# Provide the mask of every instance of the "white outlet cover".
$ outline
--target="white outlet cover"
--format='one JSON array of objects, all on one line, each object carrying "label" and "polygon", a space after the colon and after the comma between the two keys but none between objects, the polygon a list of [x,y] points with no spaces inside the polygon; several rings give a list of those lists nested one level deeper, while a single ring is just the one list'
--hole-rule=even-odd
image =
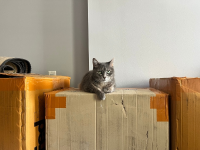
[{"label": "white outlet cover", "polygon": [[49,75],[56,75],[56,71],[48,71],[49,73]]}]

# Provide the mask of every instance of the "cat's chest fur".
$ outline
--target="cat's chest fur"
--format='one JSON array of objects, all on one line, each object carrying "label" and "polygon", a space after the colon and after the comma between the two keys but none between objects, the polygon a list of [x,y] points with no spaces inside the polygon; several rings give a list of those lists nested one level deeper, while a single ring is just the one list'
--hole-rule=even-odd
[{"label": "cat's chest fur", "polygon": [[99,84],[99,88],[102,89],[107,86],[111,85],[111,82],[102,82]]}]

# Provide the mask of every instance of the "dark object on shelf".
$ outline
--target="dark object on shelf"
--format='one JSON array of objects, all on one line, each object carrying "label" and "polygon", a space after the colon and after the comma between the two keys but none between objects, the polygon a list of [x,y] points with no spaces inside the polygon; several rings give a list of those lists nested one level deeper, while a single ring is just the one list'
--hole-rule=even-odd
[{"label": "dark object on shelf", "polygon": [[31,73],[31,66],[30,62],[24,59],[20,58],[5,57],[1,57],[0,55],[0,72],[5,73]]}]

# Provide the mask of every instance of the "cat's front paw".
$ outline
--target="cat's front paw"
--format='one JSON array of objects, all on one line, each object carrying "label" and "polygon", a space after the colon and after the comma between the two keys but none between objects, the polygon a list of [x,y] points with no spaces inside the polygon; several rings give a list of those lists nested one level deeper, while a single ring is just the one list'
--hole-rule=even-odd
[{"label": "cat's front paw", "polygon": [[105,93],[110,93],[114,91],[114,87],[104,87],[103,90]]},{"label": "cat's front paw", "polygon": [[108,93],[110,93],[110,89],[106,87],[104,87],[103,90],[103,92]]},{"label": "cat's front paw", "polygon": [[105,93],[102,92],[98,94],[99,99],[101,100],[105,100],[106,98]]}]

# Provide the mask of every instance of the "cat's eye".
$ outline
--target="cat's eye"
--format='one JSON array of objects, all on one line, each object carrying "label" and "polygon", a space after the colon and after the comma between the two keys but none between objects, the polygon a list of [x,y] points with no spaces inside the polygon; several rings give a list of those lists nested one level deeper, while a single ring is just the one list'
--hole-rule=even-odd
[{"label": "cat's eye", "polygon": [[100,71],[96,72],[101,75],[102,75],[102,72]]},{"label": "cat's eye", "polygon": [[108,70],[107,73],[110,73],[112,71]]}]

